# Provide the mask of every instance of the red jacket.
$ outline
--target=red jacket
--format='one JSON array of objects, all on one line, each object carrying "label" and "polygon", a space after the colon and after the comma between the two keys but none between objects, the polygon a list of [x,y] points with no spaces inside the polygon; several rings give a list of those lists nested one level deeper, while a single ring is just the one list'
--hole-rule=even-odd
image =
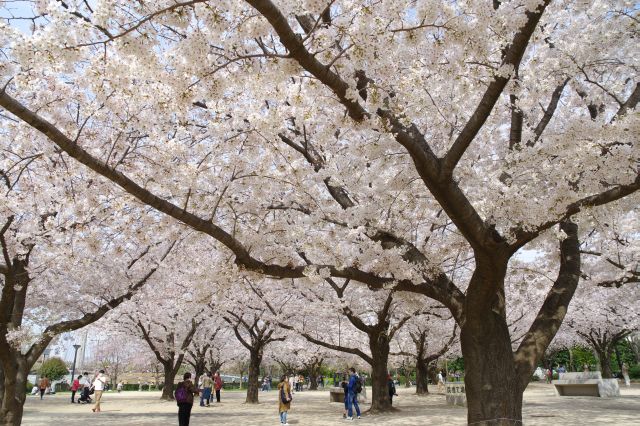
[{"label": "red jacket", "polygon": [[78,379],[74,379],[71,388],[72,391],[77,391],[79,389],[80,385],[79,381]]},{"label": "red jacket", "polygon": [[219,390],[223,387],[223,383],[221,378],[220,376],[216,376],[214,380],[214,384],[215,390]]}]

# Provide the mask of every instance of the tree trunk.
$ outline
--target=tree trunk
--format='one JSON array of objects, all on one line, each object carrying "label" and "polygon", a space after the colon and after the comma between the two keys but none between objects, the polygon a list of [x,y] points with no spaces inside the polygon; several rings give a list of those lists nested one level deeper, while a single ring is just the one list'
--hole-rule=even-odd
[{"label": "tree trunk", "polygon": [[218,360],[215,360],[211,359],[209,363],[209,368],[212,374],[214,374],[219,371],[223,363]]},{"label": "tree trunk", "polygon": [[310,390],[317,390],[318,388],[318,382],[317,384],[318,373],[313,370],[312,369],[313,373],[310,373],[309,378],[310,378],[309,389]]},{"label": "tree trunk", "polygon": [[621,357],[621,355],[618,348],[618,344],[617,341],[615,345],[613,345],[617,363],[619,371],[622,371],[623,367],[623,363]]},{"label": "tree trunk", "polygon": [[569,371],[571,372],[576,371],[574,364],[573,354],[573,350],[570,348],[568,349],[569,355]]},{"label": "tree trunk", "polygon": [[177,368],[174,368],[173,363],[163,363],[164,375],[164,384],[161,397],[162,400],[167,400],[169,401],[174,400],[173,389],[176,373],[177,375]]},{"label": "tree trunk", "polygon": [[404,378],[405,376],[405,388],[410,388],[411,386],[411,370],[407,368],[405,371]]},{"label": "tree trunk", "polygon": [[606,351],[598,351],[597,353],[601,369],[602,378],[613,378],[611,366],[611,352]]},{"label": "tree trunk", "polygon": [[247,390],[246,403],[255,404],[259,403],[258,393],[259,387],[258,379],[259,379],[260,366],[262,361],[262,349],[252,350],[250,352],[249,370],[248,373],[248,385]]},{"label": "tree trunk", "polygon": [[323,364],[323,359],[313,358],[311,362],[307,365],[307,371],[310,379],[309,390],[318,390],[318,378],[320,374],[320,370]]},{"label": "tree trunk", "polygon": [[22,421],[24,405],[26,398],[26,380],[27,376],[26,372],[17,369],[6,373],[3,380],[4,391],[2,397],[0,412],[0,426],[17,426],[21,425]]},{"label": "tree trunk", "polygon": [[206,369],[206,360],[203,358],[198,358],[195,362],[190,364],[194,367],[195,373],[194,384],[197,386],[199,382],[200,377],[205,373]]},{"label": "tree trunk", "polygon": [[387,365],[390,347],[385,333],[383,331],[376,340],[375,336],[370,337],[370,347],[373,361],[372,366],[372,386],[371,407],[370,411],[374,413],[381,412],[388,412],[392,410],[391,403],[388,392],[388,376]]},{"label": "tree trunk", "polygon": [[504,288],[503,281],[507,262],[498,264],[490,259],[479,259],[467,292],[467,300],[472,302],[465,306],[466,319],[461,330],[461,344],[465,365],[465,383],[468,412],[468,423],[480,426],[509,425],[520,424],[522,420],[522,396],[523,390],[520,385],[521,381],[516,371],[510,336],[505,316],[504,303]]},{"label": "tree trunk", "polygon": [[425,395],[429,393],[428,388],[428,364],[422,360],[417,360],[416,367],[416,394],[421,395]]}]

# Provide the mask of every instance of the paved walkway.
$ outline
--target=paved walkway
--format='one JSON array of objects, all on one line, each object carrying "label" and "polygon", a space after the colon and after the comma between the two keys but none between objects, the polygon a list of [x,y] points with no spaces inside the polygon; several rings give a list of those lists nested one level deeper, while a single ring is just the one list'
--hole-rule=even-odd
[{"label": "paved walkway", "polygon": [[[30,426],[77,424],[92,425],[138,425],[153,426],[177,424],[177,408],[174,402],[159,401],[160,392],[133,392],[107,393],[103,396],[102,413],[92,413],[89,406],[68,403],[69,394],[47,396],[41,401],[35,397],[27,397],[23,425]],[[586,397],[556,397],[551,385],[535,384],[529,386],[524,396],[524,421],[526,425],[640,425],[640,385],[635,385],[630,388],[621,388],[621,397],[613,399]],[[393,403],[400,411],[390,414],[370,416],[365,414],[358,423],[365,424],[405,426],[422,425],[466,425],[466,409],[446,406],[444,395],[435,393],[421,398],[413,394],[414,390],[401,388]],[[222,402],[209,408],[202,408],[194,404],[191,426],[229,425],[258,426],[279,424],[277,409],[277,391],[260,393],[260,405],[244,405],[244,392],[223,392]],[[335,425],[344,424],[341,413],[342,405],[338,403],[329,403],[328,391],[304,392],[295,394],[288,422],[293,425]]]}]

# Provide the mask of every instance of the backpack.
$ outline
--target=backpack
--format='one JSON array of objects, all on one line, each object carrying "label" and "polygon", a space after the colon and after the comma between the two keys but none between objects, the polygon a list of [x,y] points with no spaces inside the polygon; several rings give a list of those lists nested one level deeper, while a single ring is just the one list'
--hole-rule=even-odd
[{"label": "backpack", "polygon": [[183,403],[187,403],[188,401],[188,392],[186,388],[181,384],[183,383],[179,384],[175,392],[175,399],[178,404]]},{"label": "backpack", "polygon": [[356,379],[355,388],[355,392],[357,393],[361,393],[362,391],[362,379],[358,378]]}]

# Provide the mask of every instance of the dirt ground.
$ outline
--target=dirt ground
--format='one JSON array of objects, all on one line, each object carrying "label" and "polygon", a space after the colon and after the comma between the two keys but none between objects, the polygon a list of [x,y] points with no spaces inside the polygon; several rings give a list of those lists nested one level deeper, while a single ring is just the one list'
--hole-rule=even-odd
[{"label": "dirt ground", "polygon": [[[159,401],[160,392],[142,392],[130,391],[121,393],[109,392],[103,395],[102,413],[92,413],[89,405],[70,404],[68,393],[45,397],[42,401],[37,397],[27,397],[23,425],[29,426],[77,424],[92,425],[143,425],[148,426],[177,424],[177,405],[173,402]],[[551,385],[534,383],[530,385],[524,395],[524,424],[532,425],[640,425],[640,385],[635,384],[630,388],[621,387],[621,397],[611,399],[587,397],[556,397]],[[414,396],[415,388],[407,389],[402,388],[393,403],[399,410],[391,414],[379,415],[364,415],[357,423],[381,425],[466,425],[466,408],[446,406],[444,395],[435,393],[422,397]],[[250,426],[279,424],[276,391],[260,393],[260,405],[249,405],[244,403],[244,392],[223,392],[221,403],[208,408],[194,404],[191,420],[191,426],[218,425],[237,425]],[[288,420],[291,425],[333,425],[344,424],[342,417],[342,403],[329,403],[328,390],[296,392]],[[369,407],[365,403],[362,407],[365,411]]]}]

